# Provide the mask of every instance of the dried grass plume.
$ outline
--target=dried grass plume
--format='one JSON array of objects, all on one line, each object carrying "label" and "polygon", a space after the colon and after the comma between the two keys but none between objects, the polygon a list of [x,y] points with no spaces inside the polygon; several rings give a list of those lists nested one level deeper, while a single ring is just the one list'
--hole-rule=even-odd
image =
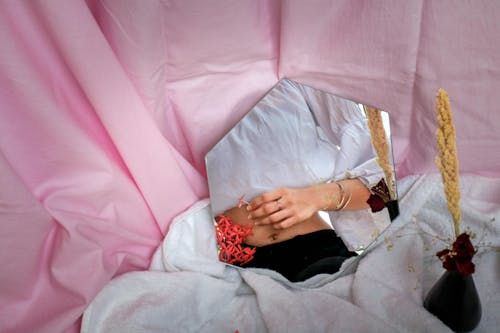
[{"label": "dried grass plume", "polygon": [[369,106],[365,106],[365,111],[367,116],[371,137],[372,143],[377,155],[377,162],[384,172],[390,195],[392,201],[396,198],[394,181],[390,159],[390,150],[383,124],[380,110]]},{"label": "dried grass plume", "polygon": [[460,233],[461,210],[459,204],[460,199],[459,184],[458,161],[456,149],[456,138],[454,125],[448,95],[444,89],[439,89],[436,96],[436,110],[438,127],[436,133],[436,139],[438,150],[438,155],[435,161],[441,173],[445,193],[449,210],[453,218],[455,235],[457,238]]}]

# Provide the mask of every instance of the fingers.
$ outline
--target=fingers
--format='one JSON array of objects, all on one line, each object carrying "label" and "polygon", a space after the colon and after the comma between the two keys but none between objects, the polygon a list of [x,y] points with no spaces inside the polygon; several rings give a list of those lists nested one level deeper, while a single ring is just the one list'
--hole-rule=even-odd
[{"label": "fingers", "polygon": [[262,204],[256,209],[250,212],[249,217],[251,219],[259,219],[274,213],[280,211],[285,207],[283,202],[281,200],[276,200]]},{"label": "fingers", "polygon": [[301,219],[296,215],[292,214],[289,210],[283,211],[278,212],[255,223],[255,225],[265,225],[272,224],[273,229],[285,229],[290,227],[298,223]]},{"label": "fingers", "polygon": [[273,228],[276,229],[285,229],[290,227],[295,224],[299,222],[299,217],[298,219],[297,215],[293,215],[281,222],[273,224]]},{"label": "fingers", "polygon": [[254,210],[266,203],[270,203],[279,199],[284,195],[284,189],[278,189],[273,191],[264,194],[252,200],[247,206],[247,210],[249,211]]},{"label": "fingers", "polygon": [[296,209],[293,208],[293,203],[288,198],[287,194],[290,194],[290,190],[286,188],[281,188],[276,190],[266,193],[254,199],[247,205],[247,210],[250,212],[248,218],[253,220],[255,225],[268,225],[272,224],[273,228],[278,229],[285,229],[301,221],[300,218],[296,213]]},{"label": "fingers", "polygon": [[288,209],[283,209],[285,210],[280,210],[273,213],[262,218],[254,219],[255,225],[262,225],[273,224],[284,221],[292,215],[292,211]]}]

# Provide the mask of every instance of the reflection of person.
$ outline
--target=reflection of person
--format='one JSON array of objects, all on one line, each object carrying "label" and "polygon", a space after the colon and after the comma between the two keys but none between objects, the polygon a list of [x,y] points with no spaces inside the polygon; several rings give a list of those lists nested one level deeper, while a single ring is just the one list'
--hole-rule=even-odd
[{"label": "reflection of person", "polygon": [[[376,161],[364,115],[355,103],[284,79],[260,101],[230,133],[219,142],[206,157],[212,211],[220,223],[221,217],[226,225],[224,230],[229,230],[232,235],[237,229],[227,229],[227,224],[252,228],[252,233],[246,237],[244,246],[256,247],[252,261],[245,262],[245,267],[262,267],[278,271],[291,281],[299,281],[320,272],[333,273],[347,257],[355,255],[353,251],[359,244],[366,244],[375,228],[366,201],[370,195],[370,190],[384,175]],[[318,211],[324,210],[329,212],[335,230],[319,216]],[[238,198],[244,197],[251,200],[248,205],[238,206]],[[221,233],[222,227],[218,229],[218,238],[220,241],[230,237]],[[222,250],[235,249],[235,244],[230,244]],[[358,237],[360,228],[365,239]]]},{"label": "reflection of person", "polygon": [[266,193],[257,197],[246,205],[230,209],[222,214],[233,222],[245,226],[252,225],[252,233],[246,237],[245,243],[257,247],[252,260],[246,263],[245,267],[269,268],[279,272],[292,281],[300,281],[319,273],[333,273],[337,271],[344,260],[357,254],[349,251],[330,225],[323,220],[317,213],[321,210],[353,210],[367,208],[367,202],[370,192],[359,179],[346,179],[338,182],[319,184],[301,188],[280,188]]}]

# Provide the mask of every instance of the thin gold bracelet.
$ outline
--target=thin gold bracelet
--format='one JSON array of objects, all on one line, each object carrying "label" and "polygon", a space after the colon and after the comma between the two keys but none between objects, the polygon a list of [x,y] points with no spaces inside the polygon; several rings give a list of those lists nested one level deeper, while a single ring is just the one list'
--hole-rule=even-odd
[{"label": "thin gold bracelet", "polygon": [[336,208],[330,208],[331,204],[332,205],[335,198],[336,197],[332,194],[333,195],[326,195],[325,198],[327,201],[327,203],[326,206],[321,210],[326,211],[331,211],[336,210],[336,209],[339,205],[342,198],[344,194],[344,189],[342,185],[340,183],[332,181],[328,181],[327,183],[335,183],[339,188],[339,201],[338,199]]},{"label": "thin gold bracelet", "polygon": [[[336,207],[330,210],[333,211],[338,211],[344,209],[350,202],[352,198],[352,193],[348,191],[349,195],[346,195],[346,190],[342,183],[338,182],[334,182],[339,188],[339,196]],[[332,203],[328,203],[326,207],[322,210],[324,211],[328,211],[331,204]]]},{"label": "thin gold bracelet", "polygon": [[340,209],[344,203],[346,197],[345,192],[345,188],[342,184],[338,183],[335,183],[339,186],[340,190],[339,194],[339,198],[337,202],[337,206],[332,210],[336,210],[335,211]]},{"label": "thin gold bracelet", "polygon": [[352,198],[352,192],[349,192],[349,196],[345,203],[342,205],[343,206],[338,209],[341,210],[347,207],[350,202]]},{"label": "thin gold bracelet", "polygon": [[340,192],[338,201],[336,207],[332,210],[335,211],[336,211],[340,209],[344,204],[346,198],[346,194],[345,187],[339,182],[335,182],[339,187]]}]

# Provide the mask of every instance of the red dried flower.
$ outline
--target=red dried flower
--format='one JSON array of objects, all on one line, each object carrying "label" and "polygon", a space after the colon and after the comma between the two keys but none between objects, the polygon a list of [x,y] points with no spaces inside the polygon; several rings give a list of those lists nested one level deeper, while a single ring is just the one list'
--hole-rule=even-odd
[{"label": "red dried flower", "polygon": [[384,202],[391,201],[390,192],[386,183],[384,179],[382,178],[377,184],[370,189],[372,194],[377,194]]},{"label": "red dried flower", "polygon": [[376,194],[371,194],[367,202],[370,207],[372,212],[377,212],[381,210],[385,207],[385,204],[382,198]]},{"label": "red dried flower", "polygon": [[452,243],[451,249],[445,249],[436,253],[436,257],[437,255],[443,263],[443,267],[447,270],[458,270],[461,274],[466,275],[472,274],[475,270],[475,266],[472,262],[472,259],[476,251],[475,250],[470,240],[470,236],[466,233],[461,233],[457,238],[453,244]]},{"label": "red dried flower", "polygon": [[389,190],[386,184],[384,179],[382,178],[377,184],[370,189],[371,194],[367,202],[370,207],[372,212],[377,212],[381,210],[385,207],[385,202],[390,201],[390,195]]}]

